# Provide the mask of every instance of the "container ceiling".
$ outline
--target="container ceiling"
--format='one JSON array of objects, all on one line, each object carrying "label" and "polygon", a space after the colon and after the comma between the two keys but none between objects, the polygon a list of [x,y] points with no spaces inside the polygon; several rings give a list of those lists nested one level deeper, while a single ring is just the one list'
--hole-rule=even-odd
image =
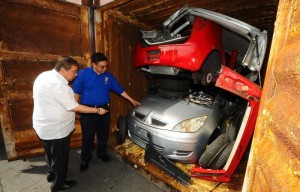
[{"label": "container ceiling", "polygon": [[[176,0],[178,1],[170,0],[158,0],[154,1],[144,0],[116,0],[99,8],[100,10],[107,11],[110,15],[118,17],[143,29],[156,29],[160,31],[163,21],[177,10],[187,4],[192,7],[202,8],[221,13],[243,21],[260,29],[264,29],[272,33],[276,16],[278,4],[279,0],[207,0]],[[96,4],[100,5],[99,0]]]}]

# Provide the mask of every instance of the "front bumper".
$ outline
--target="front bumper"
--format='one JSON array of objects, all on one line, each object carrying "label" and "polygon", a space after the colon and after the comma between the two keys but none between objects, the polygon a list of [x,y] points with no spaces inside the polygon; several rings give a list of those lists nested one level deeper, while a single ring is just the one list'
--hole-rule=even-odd
[{"label": "front bumper", "polygon": [[[194,143],[186,143],[178,142],[162,139],[160,137],[157,133],[153,132],[151,132],[152,136],[152,143],[155,149],[168,158],[171,159],[184,163],[195,163],[199,160],[200,152],[204,150],[199,150],[201,147],[201,143],[197,141],[194,141]],[[133,129],[129,129],[128,134],[129,138],[141,147],[145,149],[147,144],[149,144],[149,139],[144,137],[144,134],[147,134],[147,131],[143,130],[143,132],[141,135],[141,128],[135,127]]]},{"label": "front bumper", "polygon": [[201,129],[196,132],[192,133],[187,133],[175,132],[167,130],[164,130],[153,128],[146,126],[138,121],[134,120],[133,117],[128,117],[127,120],[128,134],[129,138],[141,147],[145,149],[147,144],[149,144],[149,139],[147,136],[148,133],[150,133],[152,137],[152,144],[156,150],[166,157],[179,162],[186,163],[197,163],[200,156],[203,152],[208,141],[209,137],[211,131],[205,129]]}]

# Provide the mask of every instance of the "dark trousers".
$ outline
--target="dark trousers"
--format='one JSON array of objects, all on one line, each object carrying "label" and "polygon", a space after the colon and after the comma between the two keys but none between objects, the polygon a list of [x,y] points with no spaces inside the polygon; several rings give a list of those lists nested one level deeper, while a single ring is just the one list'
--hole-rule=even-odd
[{"label": "dark trousers", "polygon": [[47,166],[47,174],[49,174],[53,175],[53,180],[51,185],[51,189],[53,190],[58,189],[63,186],[66,179],[66,176],[68,168],[69,149],[70,139],[70,135],[68,136],[60,139],[48,140],[42,140],[42,143],[44,147],[45,151],[45,155]]},{"label": "dark trousers", "polygon": [[105,153],[106,151],[107,141],[109,136],[110,118],[110,114],[108,111],[108,113],[104,115],[92,114],[81,114],[80,121],[82,132],[82,138],[81,157],[82,161],[90,162],[89,161],[92,155],[92,153],[94,146],[94,142],[95,134],[97,137],[97,155],[101,155]]}]

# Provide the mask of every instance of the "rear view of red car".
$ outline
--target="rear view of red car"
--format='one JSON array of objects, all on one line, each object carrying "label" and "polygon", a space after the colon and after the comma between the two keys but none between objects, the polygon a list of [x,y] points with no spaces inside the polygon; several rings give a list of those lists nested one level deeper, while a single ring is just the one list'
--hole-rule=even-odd
[{"label": "rear view of red car", "polygon": [[[197,17],[193,19],[193,25],[189,24],[189,25],[182,29],[184,33],[179,35],[180,31],[175,35],[179,36],[171,41],[160,44],[162,42],[148,42],[140,43],[137,48],[135,54],[135,67],[143,67],[147,68],[151,71],[157,70],[157,74],[167,74],[159,71],[160,67],[166,67],[173,68],[174,70],[170,70],[168,74],[171,75],[175,75],[177,72],[175,68],[188,71],[195,72],[200,70],[204,62],[209,54],[213,51],[219,52],[221,58],[223,63],[225,64],[225,53],[223,49],[222,42],[222,30],[220,26],[208,20]],[[174,34],[170,36],[174,38]]]}]

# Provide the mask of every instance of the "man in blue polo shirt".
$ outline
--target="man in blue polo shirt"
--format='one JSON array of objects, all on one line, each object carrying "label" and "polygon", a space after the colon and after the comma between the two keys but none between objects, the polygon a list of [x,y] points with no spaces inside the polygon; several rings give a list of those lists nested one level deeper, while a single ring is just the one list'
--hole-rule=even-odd
[{"label": "man in blue polo shirt", "polygon": [[81,159],[80,171],[83,172],[87,170],[89,161],[92,156],[92,152],[94,144],[94,138],[97,133],[97,157],[105,162],[109,162],[110,160],[106,153],[106,145],[108,138],[109,134],[110,120],[110,114],[109,110],[110,96],[109,94],[111,90],[120,95],[129,101],[135,106],[140,105],[140,103],[135,100],[128,95],[125,91],[119,84],[114,76],[106,70],[109,68],[107,58],[103,53],[98,52],[93,54],[91,58],[92,62],[92,67],[84,69],[79,72],[77,77],[74,82],[73,87],[75,99],[78,102],[80,97],[80,103],[83,105],[100,108],[99,107],[107,109],[109,112],[101,116],[93,114],[81,114],[80,118],[80,122],[82,131],[82,136]]}]

